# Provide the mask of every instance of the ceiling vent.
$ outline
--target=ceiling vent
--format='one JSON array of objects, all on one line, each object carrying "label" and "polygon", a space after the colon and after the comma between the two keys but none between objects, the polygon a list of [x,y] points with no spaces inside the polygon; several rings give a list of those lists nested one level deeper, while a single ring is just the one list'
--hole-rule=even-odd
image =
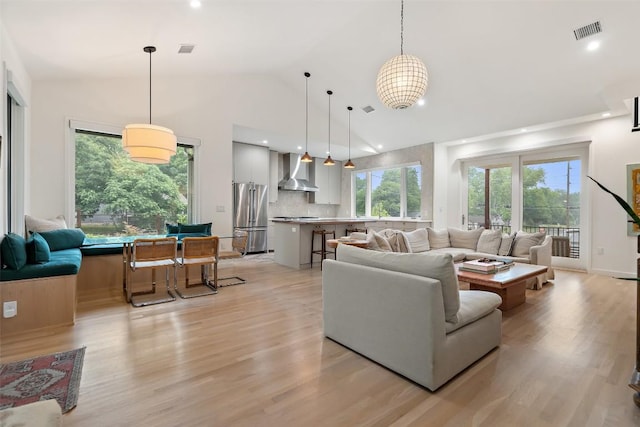
[{"label": "ceiling vent", "polygon": [[582,27],[578,28],[573,31],[575,36],[576,40],[579,40],[593,35],[602,32],[602,29],[600,21],[597,21]]},{"label": "ceiling vent", "polygon": [[362,110],[366,113],[370,113],[376,110],[371,106],[369,104],[368,106],[362,107]]},{"label": "ceiling vent", "polygon": [[178,53],[190,54],[193,50],[195,46],[196,45],[190,44],[181,44],[179,48]]}]

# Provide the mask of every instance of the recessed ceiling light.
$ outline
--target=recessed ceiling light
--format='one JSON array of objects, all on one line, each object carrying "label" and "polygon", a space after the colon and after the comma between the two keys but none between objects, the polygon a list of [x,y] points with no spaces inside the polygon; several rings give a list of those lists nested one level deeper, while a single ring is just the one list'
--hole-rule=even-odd
[{"label": "recessed ceiling light", "polygon": [[195,9],[200,8],[201,6],[201,1],[199,0],[191,0],[190,2],[190,6]]},{"label": "recessed ceiling light", "polygon": [[465,139],[463,139],[462,142],[465,143],[468,141]]},{"label": "recessed ceiling light", "polygon": [[521,132],[525,133],[523,132],[527,132],[527,129],[526,128],[522,128],[521,131]]},{"label": "recessed ceiling light", "polygon": [[598,41],[591,41],[587,46],[587,50],[589,51],[593,51],[597,50],[600,46],[600,42]]},{"label": "recessed ceiling light", "polygon": [[418,106],[423,106],[425,105],[425,101],[424,98],[422,98],[418,100],[417,103]]},{"label": "recessed ceiling light", "polygon": [[379,149],[382,149],[383,148],[382,144],[380,144],[376,147]]},{"label": "recessed ceiling light", "polygon": [[611,113],[609,112],[604,112],[606,113],[602,113],[602,117],[610,117],[611,115]]},{"label": "recessed ceiling light", "polygon": [[302,150],[302,147],[300,146],[297,147],[298,150]]},{"label": "recessed ceiling light", "polygon": [[268,140],[263,140],[262,143],[264,144],[268,144]]}]

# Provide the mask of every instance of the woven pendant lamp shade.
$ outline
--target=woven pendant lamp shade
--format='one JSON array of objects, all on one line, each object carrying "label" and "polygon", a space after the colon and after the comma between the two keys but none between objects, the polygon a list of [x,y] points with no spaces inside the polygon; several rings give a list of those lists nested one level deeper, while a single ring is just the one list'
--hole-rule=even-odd
[{"label": "woven pendant lamp shade", "polygon": [[428,79],[427,70],[423,62],[418,58],[412,55],[403,54],[394,57],[387,61],[381,68],[378,74],[376,87],[378,96],[382,103],[392,109],[404,109],[410,107],[422,97],[426,91]]}]

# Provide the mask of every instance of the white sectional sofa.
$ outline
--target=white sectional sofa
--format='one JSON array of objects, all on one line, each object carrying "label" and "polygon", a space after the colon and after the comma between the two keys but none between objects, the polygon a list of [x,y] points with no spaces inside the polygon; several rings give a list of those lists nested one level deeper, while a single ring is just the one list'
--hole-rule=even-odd
[{"label": "white sectional sofa", "polygon": [[528,287],[539,290],[545,282],[554,278],[554,271],[551,266],[552,254],[552,236],[547,236],[544,232],[530,233],[519,231],[510,235],[504,234],[499,230],[486,230],[482,228],[474,230],[463,230],[452,228],[437,230],[430,228],[423,228],[408,232],[396,230],[383,230],[379,233],[373,232],[367,234],[361,233],[352,233],[352,238],[365,239],[369,242],[368,248],[372,250],[417,253],[449,253],[455,262],[466,260],[484,258],[512,260],[516,262],[547,266],[549,270],[536,278]]},{"label": "white sectional sofa", "polygon": [[494,293],[479,291],[460,291],[451,253],[404,254],[389,252],[377,252],[340,244],[337,249],[337,260],[324,259],[322,276],[324,335],[329,338],[434,391],[500,344],[502,313],[497,309],[502,299]]}]

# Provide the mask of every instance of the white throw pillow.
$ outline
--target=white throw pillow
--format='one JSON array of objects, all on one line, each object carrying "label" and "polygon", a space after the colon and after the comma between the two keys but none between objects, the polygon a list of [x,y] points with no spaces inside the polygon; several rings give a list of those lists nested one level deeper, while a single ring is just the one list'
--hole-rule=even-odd
[{"label": "white throw pillow", "polygon": [[511,250],[513,245],[513,242],[515,237],[515,233],[509,235],[505,233],[505,234],[502,235],[501,241],[498,252],[498,255],[503,256],[508,256],[511,254]]},{"label": "white throw pillow", "polygon": [[456,322],[460,306],[459,285],[452,256],[446,253],[424,253],[420,254],[385,252],[376,252],[347,245],[338,245],[337,249],[336,258],[339,261],[411,274],[437,279],[441,281],[445,315],[445,320],[449,322]]},{"label": "white throw pillow", "polygon": [[43,232],[52,231],[60,229],[66,229],[67,227],[64,216],[60,215],[55,218],[49,219],[44,219],[33,217],[29,215],[25,215],[25,227],[28,237],[33,232]]},{"label": "white throw pillow", "polygon": [[498,254],[502,239],[502,234],[500,230],[484,230],[480,236],[477,246],[476,251],[479,252],[489,254]]},{"label": "white throw pillow", "polygon": [[404,235],[408,243],[409,249],[410,247],[410,252],[415,253],[424,252],[430,250],[428,235],[426,228],[419,228],[415,230],[408,232],[404,232]]},{"label": "white throw pillow", "polygon": [[374,231],[372,231],[367,237],[368,244],[367,248],[376,251],[381,251],[388,252],[393,251],[389,243],[385,237],[381,235]]},{"label": "white throw pillow", "polygon": [[529,257],[529,251],[532,246],[536,246],[541,244],[544,240],[546,233],[544,232],[529,233],[521,231],[518,231],[515,237],[512,249],[511,254],[516,257]]},{"label": "white throw pillow", "polygon": [[385,229],[379,233],[386,239],[390,246],[393,252],[399,252],[408,253],[410,252],[407,240],[402,231],[398,230],[389,229]]},{"label": "white throw pillow", "polygon": [[451,247],[448,230],[436,230],[431,228],[427,228],[429,244],[431,249],[439,249],[444,248]]},{"label": "white throw pillow", "polygon": [[449,238],[451,247],[458,248],[463,248],[467,249],[476,250],[477,244],[480,236],[485,229],[481,227],[474,230],[463,230],[451,228],[448,229]]}]

